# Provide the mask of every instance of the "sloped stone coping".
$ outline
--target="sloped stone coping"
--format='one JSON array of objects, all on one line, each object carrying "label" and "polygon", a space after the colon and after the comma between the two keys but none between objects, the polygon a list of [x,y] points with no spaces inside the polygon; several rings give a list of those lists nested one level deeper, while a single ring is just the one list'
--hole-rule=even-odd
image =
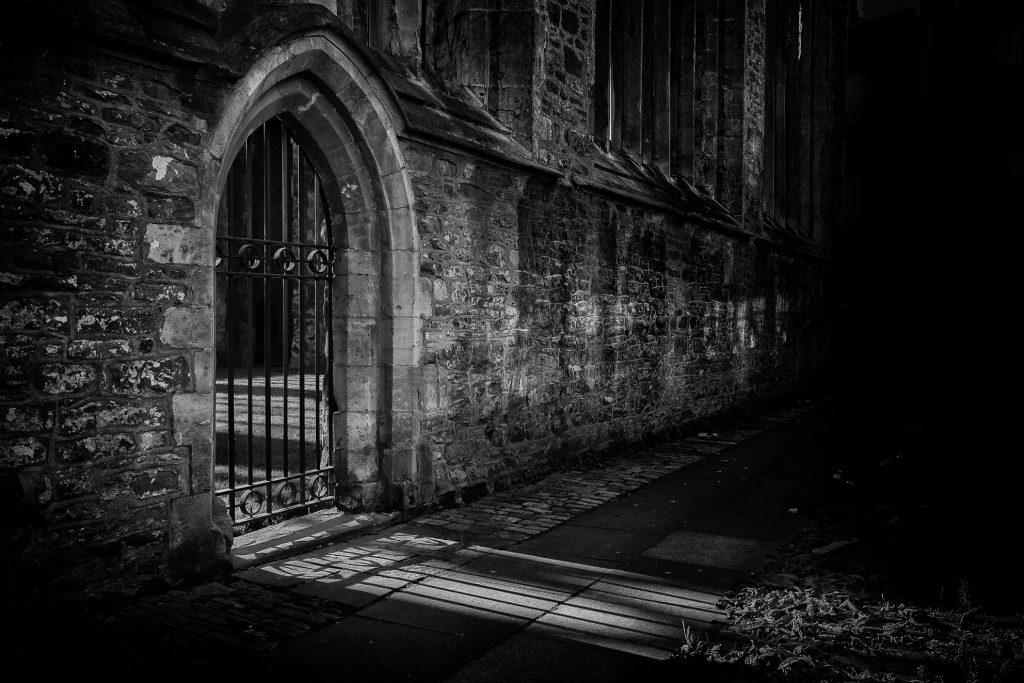
[{"label": "sloped stone coping", "polygon": [[234,571],[247,569],[262,563],[280,560],[310,551],[320,547],[384,529],[396,523],[400,517],[400,513],[345,513],[334,510],[324,510],[300,517],[238,537],[234,540],[230,560]]}]

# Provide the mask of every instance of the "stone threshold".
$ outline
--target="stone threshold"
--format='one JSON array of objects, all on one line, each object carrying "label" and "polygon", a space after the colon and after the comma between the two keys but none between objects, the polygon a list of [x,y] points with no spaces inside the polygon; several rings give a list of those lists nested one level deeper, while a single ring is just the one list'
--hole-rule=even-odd
[{"label": "stone threshold", "polygon": [[401,516],[400,512],[382,513],[346,513],[331,509],[315,512],[246,534],[235,539],[231,549],[229,558],[234,571],[245,570],[267,562],[278,561],[331,544],[388,528],[398,522]]}]

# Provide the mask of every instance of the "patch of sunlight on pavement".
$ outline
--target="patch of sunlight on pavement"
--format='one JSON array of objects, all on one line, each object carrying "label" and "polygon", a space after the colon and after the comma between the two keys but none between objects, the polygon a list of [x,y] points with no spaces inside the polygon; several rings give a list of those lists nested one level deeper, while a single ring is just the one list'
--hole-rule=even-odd
[{"label": "patch of sunlight on pavement", "polygon": [[376,539],[374,542],[384,544],[392,544],[422,550],[441,550],[458,544],[458,541],[427,536],[422,536],[404,532],[398,532],[387,536]]},{"label": "patch of sunlight on pavement", "polygon": [[[471,565],[407,587],[387,598],[413,605],[501,617],[529,620],[526,633],[579,642],[664,660],[684,642],[686,627],[707,628],[724,619],[725,613],[714,606],[720,595],[673,585],[664,580],[640,574],[512,551],[473,546],[481,554],[503,558],[513,575],[504,575],[498,563],[491,563],[492,571],[482,571]],[[578,578],[589,574],[589,580],[581,584]],[[541,571],[526,571],[531,564]]]},{"label": "patch of sunlight on pavement", "polygon": [[366,573],[390,566],[414,557],[413,554],[394,549],[383,549],[372,546],[350,546],[340,549],[326,549],[298,557],[274,563],[270,563],[238,574],[240,578],[261,583],[281,584],[283,578],[291,583],[296,583],[316,580],[322,582],[342,581],[362,573]]},{"label": "patch of sunlight on pavement", "polygon": [[[234,555],[240,559],[245,560],[256,560],[262,555],[267,555],[277,553],[304,543],[316,542],[325,539],[330,535],[326,532],[322,531],[305,536],[299,539],[295,539],[262,548],[253,552],[247,553],[240,553],[236,551],[247,546],[243,545],[238,548],[233,547]],[[239,538],[244,539],[245,535]]]}]

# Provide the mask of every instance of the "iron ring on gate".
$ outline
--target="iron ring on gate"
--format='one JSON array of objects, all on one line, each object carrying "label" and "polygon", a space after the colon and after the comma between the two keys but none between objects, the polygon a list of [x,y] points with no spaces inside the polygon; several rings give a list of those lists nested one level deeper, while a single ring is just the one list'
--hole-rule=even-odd
[{"label": "iron ring on gate", "polygon": [[259,513],[263,507],[263,495],[258,491],[254,490],[250,490],[243,498],[239,505],[242,512],[251,517]]},{"label": "iron ring on gate", "polygon": [[274,260],[278,267],[284,272],[291,272],[295,267],[297,263],[297,259],[293,250],[287,247],[277,249],[274,255]]},{"label": "iron ring on gate", "polygon": [[316,499],[323,498],[327,493],[329,489],[328,483],[326,478],[322,473],[312,480],[309,486],[309,492],[310,496]]},{"label": "iron ring on gate", "polygon": [[258,270],[262,266],[263,260],[263,253],[259,248],[251,244],[245,244],[238,248],[238,256],[247,270],[254,271]]},{"label": "iron ring on gate", "polygon": [[326,253],[322,250],[318,249],[314,249],[309,252],[306,259],[308,267],[313,273],[319,275],[325,273],[328,269],[330,261]]},{"label": "iron ring on gate", "polygon": [[278,488],[276,495],[277,503],[283,507],[289,506],[295,503],[298,499],[298,489],[294,483],[290,482],[283,482]]}]

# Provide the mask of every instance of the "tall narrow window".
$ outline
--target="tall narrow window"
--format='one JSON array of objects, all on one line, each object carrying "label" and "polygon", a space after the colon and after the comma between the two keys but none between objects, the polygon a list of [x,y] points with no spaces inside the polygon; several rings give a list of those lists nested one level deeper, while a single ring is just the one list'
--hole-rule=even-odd
[{"label": "tall narrow window", "polygon": [[659,167],[668,174],[692,170],[693,142],[693,22],[694,0],[599,0],[596,6],[594,107],[592,119],[595,142],[606,150],[626,152],[639,162]]}]

